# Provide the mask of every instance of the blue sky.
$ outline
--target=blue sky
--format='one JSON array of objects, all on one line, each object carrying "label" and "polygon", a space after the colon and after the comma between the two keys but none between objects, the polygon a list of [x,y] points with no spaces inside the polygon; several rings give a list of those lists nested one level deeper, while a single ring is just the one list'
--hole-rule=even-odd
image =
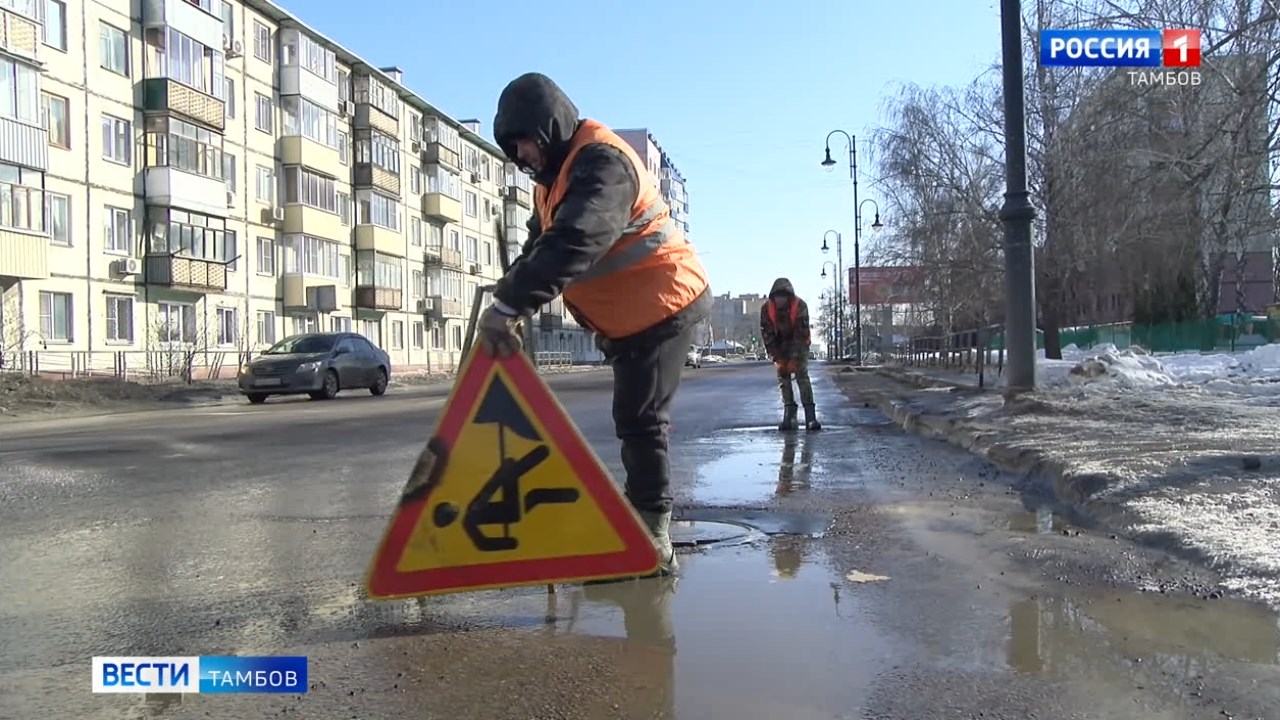
[{"label": "blue sky", "polygon": [[962,85],[999,58],[999,7],[991,0],[900,0],[886,3],[851,0],[718,0],[652,3],[564,0],[548,3],[497,0],[475,5],[458,0],[413,3],[406,0],[286,0],[285,5],[309,24],[374,64],[402,67],[406,85],[458,119],[477,117],[489,139],[498,93],[508,81],[526,71],[540,71],[557,80],[585,115],[615,127],[649,127],[688,181],[691,236],[704,257],[715,293],[766,292],[776,276],[788,276],[812,305],[832,278],[819,279],[825,257],[819,250],[824,232],[833,228],[845,236],[844,262],[852,267],[853,203],[844,138],[832,137],[833,154],[842,164],[829,174],[819,168],[826,134],[836,127],[859,136],[860,198],[875,197],[866,139],[880,120],[883,100],[897,83]]}]

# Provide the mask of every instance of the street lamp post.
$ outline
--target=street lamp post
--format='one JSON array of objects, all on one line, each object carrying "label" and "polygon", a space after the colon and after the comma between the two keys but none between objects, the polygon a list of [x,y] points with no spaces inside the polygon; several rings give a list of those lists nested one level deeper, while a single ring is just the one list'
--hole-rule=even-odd
[{"label": "street lamp post", "polygon": [[[860,294],[860,241],[861,207],[858,196],[856,137],[842,130],[837,129],[830,132],[825,140],[825,156],[821,164],[824,169],[832,171],[837,163],[831,158],[830,140],[833,135],[843,135],[848,142],[850,175],[853,186],[853,197],[855,212],[854,240],[855,244],[855,284],[856,362],[860,365],[862,361],[861,311]],[[837,264],[843,272],[839,235],[837,235]],[[873,229],[877,231],[883,226],[880,222],[878,205],[876,205],[876,213]],[[842,313],[839,324],[843,330],[844,318]]]},{"label": "street lamp post", "polygon": [[834,230],[828,230],[824,235],[821,249],[824,254],[830,251],[827,242],[827,237],[834,234],[836,238],[837,259],[835,265],[836,312],[837,314],[836,331],[837,358],[844,358],[844,329],[845,319],[844,307],[845,299],[843,291],[842,239],[840,233]]},{"label": "street lamp post", "polygon": [[[836,305],[835,312],[837,322],[832,324],[828,329],[831,339],[835,340],[835,330],[839,321],[840,316],[839,303],[840,298],[839,291],[839,270],[834,262],[830,261],[824,261],[822,268],[821,277],[825,279],[827,275],[826,268],[829,265],[833,267],[833,301]],[[831,350],[829,348],[828,359],[833,359]]]},{"label": "street lamp post", "polygon": [[1005,202],[999,214],[1004,226],[1004,245],[1006,288],[1005,340],[1007,345],[1008,364],[1007,389],[1014,392],[1034,389],[1036,381],[1034,260],[1031,243],[1031,228],[1035,213],[1027,192],[1026,141],[1021,0],[1001,0],[1002,53],[1006,151],[1006,185]]}]

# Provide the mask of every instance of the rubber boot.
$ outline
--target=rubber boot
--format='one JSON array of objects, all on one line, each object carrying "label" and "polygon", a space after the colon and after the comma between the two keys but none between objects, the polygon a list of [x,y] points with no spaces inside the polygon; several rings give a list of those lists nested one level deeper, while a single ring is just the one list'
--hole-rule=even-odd
[{"label": "rubber boot", "polygon": [[663,512],[640,511],[639,515],[652,538],[660,560],[660,565],[654,576],[663,577],[675,575],[678,571],[678,565],[670,535],[670,524],[672,515],[671,511]]},{"label": "rubber boot", "polygon": [[797,429],[797,414],[798,406],[794,404],[789,404],[784,406],[784,418],[778,427],[779,431],[793,431]]},{"label": "rubber boot", "polygon": [[805,421],[807,431],[811,432],[821,430],[821,426],[816,417],[816,409],[814,404],[806,404],[804,407]]}]

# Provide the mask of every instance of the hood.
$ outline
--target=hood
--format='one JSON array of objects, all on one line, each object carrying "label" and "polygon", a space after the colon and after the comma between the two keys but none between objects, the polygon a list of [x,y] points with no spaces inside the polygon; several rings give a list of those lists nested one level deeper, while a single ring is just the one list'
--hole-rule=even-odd
[{"label": "hood", "polygon": [[768,296],[771,299],[780,294],[785,294],[794,297],[795,295],[794,288],[791,282],[786,278],[779,278],[774,281]]},{"label": "hood", "polygon": [[553,183],[567,154],[568,144],[580,123],[578,108],[550,78],[539,73],[527,73],[510,82],[501,93],[493,126],[495,141],[511,161],[524,168],[517,156],[514,141],[520,138],[530,139],[538,143],[547,155],[548,162],[542,173],[535,174],[534,179],[546,187]]},{"label": "hood", "polygon": [[320,353],[300,353],[278,354],[262,354],[251,360],[248,364],[255,366],[260,365],[285,365],[296,364],[327,359],[330,355],[329,351]]}]

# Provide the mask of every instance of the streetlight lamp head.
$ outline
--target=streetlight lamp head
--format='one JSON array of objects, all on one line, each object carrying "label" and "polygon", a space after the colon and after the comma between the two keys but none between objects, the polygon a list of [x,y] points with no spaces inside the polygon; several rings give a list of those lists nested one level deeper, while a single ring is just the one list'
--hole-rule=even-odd
[{"label": "streetlight lamp head", "polygon": [[823,246],[822,244],[821,250],[824,254],[830,251],[826,240],[824,237],[823,242]]},{"label": "streetlight lamp head", "polygon": [[832,159],[829,146],[825,150],[825,157],[821,164],[822,167],[827,171],[832,171],[837,163]]},{"label": "streetlight lamp head", "polygon": [[827,272],[826,274],[825,266],[822,270],[820,278],[826,278],[827,276]]},{"label": "streetlight lamp head", "polygon": [[874,232],[880,232],[884,227],[877,212],[871,227]]}]

